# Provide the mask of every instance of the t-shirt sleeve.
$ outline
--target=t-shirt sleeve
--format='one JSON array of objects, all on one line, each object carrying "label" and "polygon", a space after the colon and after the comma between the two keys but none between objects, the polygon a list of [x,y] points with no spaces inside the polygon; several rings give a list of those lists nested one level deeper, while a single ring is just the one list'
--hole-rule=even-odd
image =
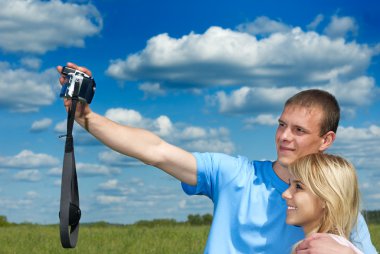
[{"label": "t-shirt sleeve", "polygon": [[359,213],[357,225],[353,229],[350,236],[350,241],[359,249],[364,253],[367,254],[376,254],[378,253],[373,245],[371,241],[369,230],[364,218],[361,213]]},{"label": "t-shirt sleeve", "polygon": [[182,182],[182,187],[185,193],[189,195],[205,195],[214,201],[220,188],[236,177],[239,172],[241,168],[242,157],[233,157],[225,154],[217,153],[193,153],[196,159],[197,163],[197,185],[193,186]]}]

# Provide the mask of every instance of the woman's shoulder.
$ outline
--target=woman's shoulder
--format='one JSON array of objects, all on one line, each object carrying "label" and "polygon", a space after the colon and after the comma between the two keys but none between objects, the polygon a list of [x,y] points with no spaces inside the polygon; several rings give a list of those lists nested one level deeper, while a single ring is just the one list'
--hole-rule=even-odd
[{"label": "woman's shoulder", "polygon": [[358,254],[365,254],[362,252],[346,238],[335,234],[329,234],[329,236],[339,243],[343,245],[351,248]]}]

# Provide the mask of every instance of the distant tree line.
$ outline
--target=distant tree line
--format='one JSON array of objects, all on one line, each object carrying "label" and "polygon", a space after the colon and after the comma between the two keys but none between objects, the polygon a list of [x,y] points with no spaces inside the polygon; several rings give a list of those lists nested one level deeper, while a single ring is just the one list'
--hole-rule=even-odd
[{"label": "distant tree line", "polygon": [[[207,225],[211,225],[213,217],[211,214],[206,214],[202,215],[198,214],[191,214],[187,216],[187,221],[179,222],[173,219],[165,219],[143,220],[138,221],[133,225],[140,226],[152,227],[161,226],[173,226],[181,224],[185,224],[194,226]],[[368,224],[380,224],[380,210],[373,211],[361,211],[364,217]],[[92,223],[82,223],[89,226],[101,227],[114,226],[124,226],[121,224],[113,224],[103,221]],[[0,215],[0,227],[4,227],[8,226],[17,225],[14,223],[8,222],[6,216]],[[29,224],[27,223],[20,223],[23,224]]]},{"label": "distant tree line", "polygon": [[146,220],[142,220],[138,221],[133,225],[142,226],[152,227],[157,226],[168,226],[182,224],[187,224],[196,226],[197,225],[211,225],[212,219],[213,218],[211,214],[206,214],[202,215],[196,214],[191,214],[187,216],[187,221],[181,222],[179,222],[173,219],[162,219]]},{"label": "distant tree line", "polygon": [[364,217],[367,222],[367,223],[380,224],[380,210],[376,210],[372,211],[362,211],[362,213]]},{"label": "distant tree line", "polygon": [[7,217],[5,216],[0,215],[0,227],[4,227],[12,225],[12,223],[10,223],[7,221]]}]

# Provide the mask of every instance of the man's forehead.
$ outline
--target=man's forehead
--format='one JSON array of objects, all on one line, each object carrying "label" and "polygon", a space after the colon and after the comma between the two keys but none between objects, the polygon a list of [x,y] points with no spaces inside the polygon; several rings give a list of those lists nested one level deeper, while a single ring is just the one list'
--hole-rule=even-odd
[{"label": "man's forehead", "polygon": [[318,106],[308,106],[308,107],[297,105],[289,105],[285,107],[282,113],[282,115],[287,114],[294,114],[303,116],[316,117],[320,118],[323,114],[324,112],[322,108]]},{"label": "man's forehead", "polygon": [[321,108],[315,107],[306,107],[294,105],[290,106],[285,107],[280,117],[279,121],[282,121],[288,124],[298,126],[309,129],[320,128],[321,126],[323,115],[323,111]]}]

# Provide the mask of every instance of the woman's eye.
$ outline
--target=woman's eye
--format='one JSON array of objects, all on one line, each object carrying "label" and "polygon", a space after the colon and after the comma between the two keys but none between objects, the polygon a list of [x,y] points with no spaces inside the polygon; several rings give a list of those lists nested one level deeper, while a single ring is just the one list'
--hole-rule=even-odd
[{"label": "woman's eye", "polygon": [[303,189],[301,185],[302,184],[296,183],[295,187],[297,188],[295,189],[299,189],[302,190]]}]

